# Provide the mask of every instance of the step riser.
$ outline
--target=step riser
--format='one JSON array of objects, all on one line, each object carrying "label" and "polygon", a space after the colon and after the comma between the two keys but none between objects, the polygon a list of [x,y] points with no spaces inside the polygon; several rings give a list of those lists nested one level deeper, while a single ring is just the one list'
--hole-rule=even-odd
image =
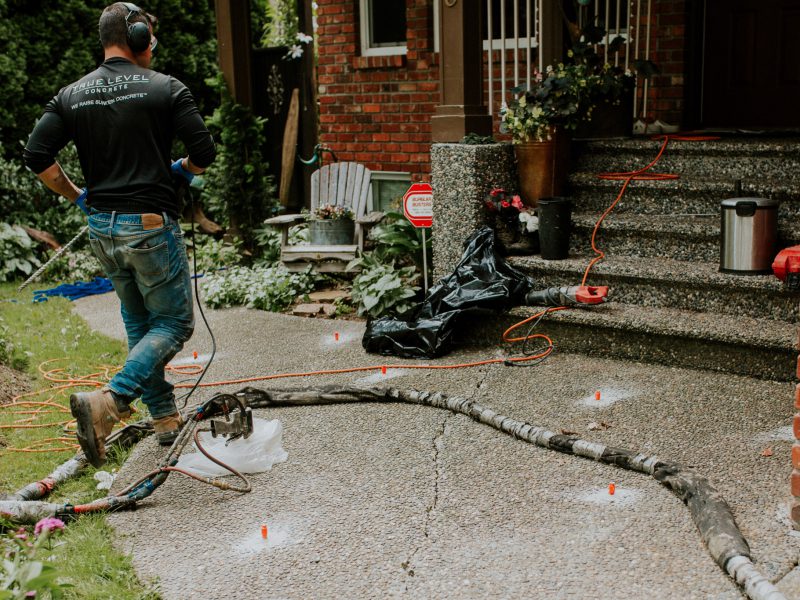
[{"label": "step riser", "polygon": [[[720,259],[719,236],[707,237],[689,237],[664,233],[656,237],[650,234],[633,231],[622,231],[606,232],[600,231],[595,239],[596,246],[608,256],[625,256],[649,258],[658,258],[666,256],[678,260],[715,262]],[[592,229],[574,228],[570,242],[570,254],[580,256],[594,255],[591,246]]]},{"label": "step riser", "polygon": [[[788,350],[778,350],[715,342],[703,339],[673,336],[605,327],[588,327],[584,325],[544,320],[536,330],[550,336],[558,352],[574,353],[600,357],[639,361],[647,363],[707,370],[778,381],[795,381],[796,352]],[[470,334],[467,340],[475,344],[485,344],[487,339],[495,339],[496,331],[503,330],[515,322],[509,314],[492,320]]]},{"label": "step riser", "polygon": [[[720,241],[719,234],[710,236],[677,234],[667,231],[658,234],[628,230],[603,231],[602,227],[596,238],[596,246],[609,256],[624,256],[654,258],[667,257],[677,260],[715,262],[720,261]],[[570,255],[592,255],[591,242],[592,228],[573,227],[570,243]],[[800,239],[790,239],[787,234],[779,235],[776,247],[781,248],[800,244]]]},{"label": "step riser", "polygon": [[[679,215],[720,215],[722,199],[735,197],[733,193],[727,194],[716,191],[696,191],[666,188],[658,189],[647,187],[639,187],[635,184],[628,187],[624,196],[615,206],[612,213],[626,214]],[[619,189],[580,185],[572,187],[573,211],[588,212],[596,212],[599,216],[611,205],[617,196]],[[779,220],[790,219],[800,219],[800,189],[798,195],[790,198],[784,195],[766,191],[756,192],[744,192],[743,196],[763,197],[779,200],[778,216]]]},{"label": "step riser", "polygon": [[[758,157],[743,155],[684,155],[673,153],[668,150],[652,169],[652,172],[701,175],[705,174],[718,178],[742,179],[743,183],[756,183],[766,177],[780,179],[788,177],[796,178],[800,171],[800,163],[796,156]],[[571,166],[572,171],[596,173],[633,171],[645,167],[656,157],[657,150],[651,154],[644,152],[639,153],[621,152],[592,152],[573,159]]]},{"label": "step riser", "polygon": [[[797,296],[769,290],[733,289],[682,281],[678,272],[673,280],[667,281],[590,273],[587,284],[599,286],[607,285],[610,289],[609,297],[611,301],[644,306],[685,309],[737,316],[744,315],[751,317],[797,322],[800,315]],[[545,266],[521,269],[538,282],[542,282],[542,287],[576,285],[582,280],[583,273],[568,273],[548,271]]]}]

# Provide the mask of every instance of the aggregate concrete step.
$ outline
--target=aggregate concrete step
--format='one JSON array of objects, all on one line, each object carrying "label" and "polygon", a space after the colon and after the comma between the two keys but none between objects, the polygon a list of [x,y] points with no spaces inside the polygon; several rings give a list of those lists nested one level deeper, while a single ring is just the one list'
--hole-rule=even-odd
[{"label": "aggregate concrete step", "polygon": [[[638,361],[679,367],[702,369],[779,381],[793,381],[796,377],[796,325],[781,321],[695,312],[671,308],[646,307],[611,302],[591,309],[572,309],[549,313],[533,332],[546,334],[552,339],[557,351]],[[533,307],[519,307],[501,316],[487,319],[481,325],[465,335],[468,341],[483,344],[495,338],[496,333],[541,310]],[[514,332],[524,336],[527,325]]]},{"label": "aggregate concrete step", "polygon": [[[587,285],[607,285],[610,289],[609,297],[616,302],[649,307],[672,308],[694,311],[705,311],[737,317],[749,317],[798,322],[800,295],[784,290],[782,282],[772,275],[750,276],[719,273],[718,262],[684,261],[667,258],[645,258],[608,255],[605,259],[597,263],[592,269],[587,280]],[[540,256],[510,257],[509,262],[546,287],[579,284],[593,253],[561,260],[544,260]]]},{"label": "aggregate concrete step", "polygon": [[[765,178],[769,179],[798,178],[800,174],[800,138],[776,138],[726,137],[713,141],[671,141],[654,170],[661,172],[685,174],[724,176],[732,180],[742,179],[744,183]],[[602,140],[582,142],[577,141],[572,144],[572,170],[593,172],[628,171],[644,167],[656,157],[663,141],[646,138],[628,139]]]},{"label": "aggregate concrete step", "polygon": [[[669,258],[688,261],[720,262],[720,217],[716,215],[664,215],[625,213],[618,214],[613,211],[602,223],[596,237],[596,246],[608,254],[635,257]],[[581,212],[572,214],[571,253],[579,255],[591,253],[591,237],[601,212]],[[778,248],[800,244],[800,220],[782,218],[778,224]]]},{"label": "aggregate concrete step", "polygon": [[[738,195],[734,180],[723,177],[684,175],[675,180],[651,181],[632,181],[614,209],[614,213],[704,215],[720,215],[720,201],[734,197],[756,197],[771,198],[780,202],[778,213],[781,219],[800,218],[800,185],[789,179],[761,179],[750,182],[744,182]],[[569,175],[569,187],[573,202],[574,210],[601,213],[611,205],[621,190],[622,182],[599,179],[594,173],[576,172]]]}]

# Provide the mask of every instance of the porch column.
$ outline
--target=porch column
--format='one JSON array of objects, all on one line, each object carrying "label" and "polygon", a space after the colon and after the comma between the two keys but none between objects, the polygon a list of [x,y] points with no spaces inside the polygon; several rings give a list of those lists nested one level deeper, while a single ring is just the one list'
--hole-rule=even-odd
[{"label": "porch column", "polygon": [[433,142],[457,142],[469,132],[490,136],[492,130],[492,121],[483,102],[482,46],[481,23],[481,7],[484,3],[477,0],[434,0],[439,2],[440,16],[440,74],[441,102],[431,120]]},{"label": "porch column", "polygon": [[251,71],[251,47],[249,3],[236,0],[215,0],[219,64],[228,88],[234,101],[251,108],[253,101]]}]

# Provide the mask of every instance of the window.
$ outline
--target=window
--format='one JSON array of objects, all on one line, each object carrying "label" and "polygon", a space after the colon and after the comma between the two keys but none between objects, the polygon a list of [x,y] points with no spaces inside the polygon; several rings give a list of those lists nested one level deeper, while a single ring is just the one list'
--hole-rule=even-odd
[{"label": "window", "polygon": [[411,177],[410,173],[404,172],[372,171],[371,175],[373,199],[373,210],[385,212],[387,211],[402,212],[402,198],[407,191],[411,184]]},{"label": "window", "polygon": [[406,41],[407,32],[405,0],[360,0],[360,14],[361,48],[363,56],[407,54]]}]

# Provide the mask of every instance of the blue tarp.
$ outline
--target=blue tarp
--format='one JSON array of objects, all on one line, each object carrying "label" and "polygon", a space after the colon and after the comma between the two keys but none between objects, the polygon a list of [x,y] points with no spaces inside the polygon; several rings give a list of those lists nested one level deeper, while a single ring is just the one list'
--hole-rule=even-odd
[{"label": "blue tarp", "polygon": [[95,277],[92,281],[88,282],[79,281],[72,284],[62,284],[54,288],[41,290],[34,290],[34,295],[33,302],[42,302],[47,301],[48,297],[57,296],[65,297],[72,301],[91,295],[101,294],[113,291],[112,285],[109,279],[102,277]]}]

